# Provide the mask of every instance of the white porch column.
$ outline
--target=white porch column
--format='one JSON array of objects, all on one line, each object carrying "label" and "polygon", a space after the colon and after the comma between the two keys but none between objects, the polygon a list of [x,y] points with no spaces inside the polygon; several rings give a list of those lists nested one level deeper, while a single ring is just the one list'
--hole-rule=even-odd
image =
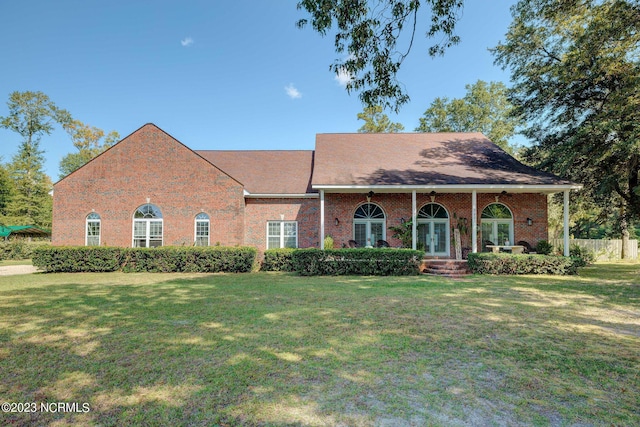
[{"label": "white porch column", "polygon": [[472,219],[471,217],[472,225],[472,252],[477,254],[478,250],[478,245],[477,236],[478,232],[477,221],[477,191],[473,189],[472,194]]},{"label": "white porch column", "polygon": [[415,250],[417,249],[417,211],[416,194],[416,190],[413,190],[412,193],[412,249]]},{"label": "white porch column", "polygon": [[325,226],[325,195],[324,190],[320,190],[320,249],[324,250]]},{"label": "white porch column", "polygon": [[563,211],[564,229],[563,234],[564,232],[564,256],[568,257],[570,255],[569,238],[569,190],[564,190],[564,207]]}]

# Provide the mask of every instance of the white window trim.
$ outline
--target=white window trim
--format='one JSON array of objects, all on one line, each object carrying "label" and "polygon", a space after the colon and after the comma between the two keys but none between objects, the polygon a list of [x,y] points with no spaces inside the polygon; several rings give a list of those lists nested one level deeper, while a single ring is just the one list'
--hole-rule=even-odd
[{"label": "white window trim", "polygon": [[[381,240],[387,240],[386,229],[387,229],[386,222],[387,215],[383,208],[379,204],[371,202],[367,202],[361,204],[356,207],[352,216],[353,220],[352,229],[352,237],[355,241],[356,235],[356,224],[364,224],[366,228],[366,237],[373,248],[377,242],[371,241],[371,224],[376,223],[382,223],[382,235]],[[365,204],[369,204],[377,206],[383,214],[385,216],[382,218],[355,218],[355,215],[359,208]]]},{"label": "white window trim", "polygon": [[287,223],[295,223],[295,248],[299,248],[299,232],[298,221],[276,220],[268,220],[266,224],[266,243],[265,247],[268,251],[268,249],[278,249],[276,248],[269,248],[269,237],[276,237],[269,234],[269,224],[274,223],[280,223],[280,236],[279,248],[285,248],[284,244],[285,240],[284,225]]},{"label": "white window trim", "polygon": [[[445,233],[446,245],[445,251],[441,252],[431,251],[430,247],[425,248],[427,254],[435,256],[444,255],[450,255],[450,216],[448,211],[445,206],[439,203],[433,202],[429,202],[424,205],[418,210],[418,214],[425,207],[432,204],[440,206],[447,214],[447,218],[423,218],[417,217],[417,224],[419,225],[424,224],[431,228],[431,225],[437,223],[446,223]],[[429,230],[431,233],[431,229]]]},{"label": "white window trim", "polygon": [[[498,202],[493,202],[484,207],[480,214],[480,225],[482,230],[482,224],[492,224],[492,235],[495,235],[497,240],[497,232],[498,224],[509,224],[509,242],[511,245],[515,245],[514,226],[514,218],[513,211],[506,204]],[[511,215],[511,218],[482,218],[482,214],[487,207],[496,204],[504,206],[508,210]],[[498,245],[502,245],[506,242],[494,242],[494,244]]]},{"label": "white window trim", "polygon": [[[210,246],[211,226],[210,216],[209,215],[205,213],[208,217],[205,219],[198,219],[196,214],[196,216],[194,222],[194,245],[198,244],[197,243],[198,235],[198,223],[201,222],[205,222],[208,224],[207,241],[207,245],[205,246]],[[164,228],[163,230],[163,236],[164,234]]]},{"label": "white window trim", "polygon": [[163,218],[137,218],[133,220],[132,235],[132,247],[136,247],[135,244],[136,239],[135,232],[135,226],[136,222],[145,223],[145,238],[146,248],[150,248],[150,226],[151,222],[160,222],[162,225],[162,236],[160,246],[164,246],[164,230],[165,232]]},{"label": "white window trim", "polygon": [[88,240],[89,238],[89,223],[97,223],[99,224],[98,233],[98,243],[97,247],[101,245],[101,236],[102,232],[101,219],[100,215],[97,219],[89,219],[90,214],[86,216],[85,225],[85,246],[89,246]]}]

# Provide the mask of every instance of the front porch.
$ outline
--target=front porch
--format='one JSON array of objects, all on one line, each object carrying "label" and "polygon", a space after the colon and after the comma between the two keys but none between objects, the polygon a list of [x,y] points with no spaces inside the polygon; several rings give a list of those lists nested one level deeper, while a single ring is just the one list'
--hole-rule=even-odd
[{"label": "front porch", "polygon": [[[424,250],[427,257],[446,259],[458,259],[462,252],[482,252],[489,245],[512,245],[525,242],[534,248],[540,240],[547,240],[547,194],[560,191],[556,186],[552,188],[499,186],[484,187],[446,188],[439,186],[418,188],[403,188],[375,187],[340,189],[320,189],[320,235],[333,237],[334,247],[365,246],[375,246],[380,241],[388,242],[391,247],[403,247],[403,241],[393,237],[394,233],[390,228],[403,227],[411,234],[408,239],[404,239],[404,245],[420,250]],[[569,188],[564,188],[565,202],[565,230],[568,230],[568,200]],[[324,249],[324,239],[320,239],[320,247]],[[569,245],[565,244],[565,250],[567,257]],[[564,233],[568,240],[568,232]]]}]

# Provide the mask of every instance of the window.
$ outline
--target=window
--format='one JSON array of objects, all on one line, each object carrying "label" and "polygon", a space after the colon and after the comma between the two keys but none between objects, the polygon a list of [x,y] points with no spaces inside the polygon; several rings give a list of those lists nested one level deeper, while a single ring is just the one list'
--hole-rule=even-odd
[{"label": "window", "polygon": [[298,226],[297,221],[269,221],[267,224],[267,249],[282,248],[298,248]]},{"label": "window", "polygon": [[138,208],[134,213],[133,230],[133,247],[155,247],[162,246],[163,240],[163,223],[161,211],[154,205],[150,204],[146,204]]},{"label": "window", "polygon": [[94,212],[90,214],[86,217],[86,246],[99,246],[100,244],[101,220],[100,215]]},{"label": "window", "polygon": [[353,236],[359,247],[374,246],[378,240],[386,240],[386,225],[385,215],[381,208],[377,205],[372,203],[366,203],[359,206],[354,213],[354,228]]},{"label": "window", "polygon": [[209,234],[210,226],[210,221],[209,216],[205,213],[201,213],[196,216],[195,221],[195,246],[209,246],[210,242],[210,232]]},{"label": "window", "polygon": [[421,208],[417,216],[418,247],[425,250],[430,255],[449,255],[450,236],[449,217],[447,210],[442,205],[435,203],[429,203]]},{"label": "window", "polygon": [[506,205],[499,203],[493,203],[484,208],[481,215],[481,225],[482,243],[483,251],[486,250],[486,245],[491,243],[497,245],[514,244],[513,217],[512,213]]}]

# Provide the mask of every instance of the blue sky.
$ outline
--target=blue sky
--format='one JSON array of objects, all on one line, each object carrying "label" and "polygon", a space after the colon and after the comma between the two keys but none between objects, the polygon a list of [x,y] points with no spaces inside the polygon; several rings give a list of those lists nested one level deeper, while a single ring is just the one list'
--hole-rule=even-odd
[{"label": "blue sky", "polygon": [[[339,56],[334,50],[332,36],[322,37],[311,29],[297,29],[294,22],[307,15],[296,8],[296,0],[174,1],[163,0],[111,1],[83,0],[21,0],[0,2],[0,50],[2,54],[0,73],[0,117],[8,113],[6,102],[12,91],[41,91],[84,123],[126,136],[146,123],[154,123],[192,149],[313,149],[316,133],[355,132],[363,123],[355,117],[363,109],[356,94],[349,95],[328,68]],[[508,82],[509,75],[493,64],[493,58],[487,49],[496,45],[503,37],[511,20],[509,8],[514,1],[467,0],[458,30],[463,42],[448,51],[445,56],[432,59],[425,53],[429,42],[420,35],[399,75],[412,100],[397,115],[388,113],[392,120],[403,123],[407,131],[412,131],[433,99],[439,96],[460,97],[465,94],[465,85],[479,80]],[[40,142],[46,157],[45,170],[56,182],[60,159],[74,149],[67,135],[58,129]],[[0,132],[0,155],[5,163],[16,153],[20,136],[2,128]]]}]

